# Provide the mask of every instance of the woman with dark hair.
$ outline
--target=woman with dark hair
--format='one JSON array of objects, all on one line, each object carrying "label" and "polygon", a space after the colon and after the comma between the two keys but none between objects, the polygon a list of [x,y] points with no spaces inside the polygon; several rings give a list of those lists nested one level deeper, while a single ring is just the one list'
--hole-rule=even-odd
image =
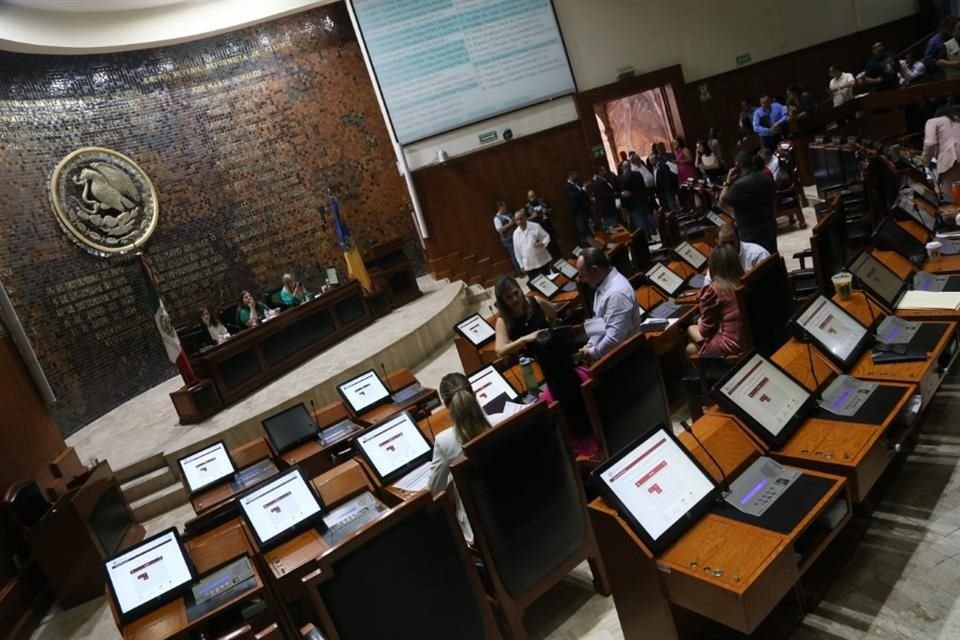
[{"label": "woman with dark hair", "polygon": [[723,170],[719,159],[713,151],[706,140],[698,140],[696,148],[696,166],[704,176],[714,182],[722,182],[723,178]]},{"label": "woman with dark hair", "polygon": [[557,315],[555,306],[547,300],[539,297],[530,298],[524,294],[516,280],[509,276],[499,276],[494,288],[495,305],[499,314],[496,323],[496,336],[495,349],[498,357],[513,354],[527,349],[528,345],[536,341],[540,331],[549,328],[555,324]]},{"label": "woman with dark hair", "polygon": [[720,133],[716,128],[710,127],[706,140],[707,145],[711,151],[716,157],[722,170],[726,165],[724,159],[723,149],[720,140]]},{"label": "woman with dark hair", "polygon": [[212,315],[207,307],[200,307],[199,312],[201,322],[207,330],[210,337],[215,344],[220,344],[232,336],[222,323],[218,317]]},{"label": "woman with dark hair", "polygon": [[927,164],[936,156],[936,169],[941,189],[941,199],[947,202],[955,202],[952,190],[952,186],[960,181],[960,109],[955,105],[947,105],[938,109],[933,118],[927,120],[925,126],[923,163]]},{"label": "woman with dark hair", "polygon": [[674,154],[676,158],[678,178],[680,184],[684,184],[688,179],[695,179],[696,173],[693,159],[684,138],[678,136],[674,141]]},{"label": "woman with dark hair", "polygon": [[449,412],[454,425],[438,434],[435,438],[429,483],[430,492],[435,495],[449,488],[454,497],[457,517],[467,544],[473,544],[473,532],[455,487],[450,472],[450,465],[463,456],[463,445],[483,433],[491,427],[476,398],[467,377],[461,373],[449,373],[443,377],[439,386],[439,394],[442,402]]},{"label": "woman with dark hair", "polygon": [[691,356],[702,355],[739,355],[745,352],[749,337],[744,335],[744,324],[735,293],[744,273],[739,256],[731,245],[718,245],[711,253],[708,264],[712,282],[700,290],[698,302],[700,317],[698,325],[688,327],[688,335],[691,341],[687,346],[687,354]]},{"label": "woman with dark hair", "polygon": [[241,303],[238,308],[237,315],[238,325],[242,328],[253,327],[266,319],[269,311],[268,307],[263,303],[255,301],[251,293],[245,290],[241,295]]}]

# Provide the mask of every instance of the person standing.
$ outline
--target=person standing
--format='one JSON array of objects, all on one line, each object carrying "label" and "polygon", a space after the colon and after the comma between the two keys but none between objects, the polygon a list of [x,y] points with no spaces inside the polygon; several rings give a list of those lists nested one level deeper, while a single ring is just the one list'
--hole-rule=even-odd
[{"label": "person standing", "polygon": [[782,137],[782,130],[789,118],[789,114],[786,108],[776,101],[772,101],[769,95],[765,94],[760,99],[760,107],[754,112],[752,123],[753,129],[761,138],[763,146],[773,150]]},{"label": "person standing", "polygon": [[734,218],[741,237],[744,241],[758,244],[771,253],[777,252],[777,226],[775,214],[776,189],[773,180],[758,169],[754,163],[754,156],[748,152],[739,152],[734,166],[729,172],[719,198],[721,203],[732,209]]},{"label": "person standing", "polygon": [[944,43],[945,52],[943,57],[937,61],[936,66],[944,71],[946,80],[955,80],[960,78],[960,21],[958,21],[955,26],[953,33],[953,37]]},{"label": "person standing", "polygon": [[550,242],[550,237],[538,223],[528,221],[525,210],[520,208],[514,215],[515,228],[513,234],[513,244],[517,259],[522,271],[530,278],[549,270],[549,266],[552,262],[550,254],[547,248]]},{"label": "person standing", "polygon": [[624,208],[627,213],[628,221],[631,231],[638,229],[643,229],[649,241],[657,231],[656,219],[653,210],[651,187],[654,185],[654,176],[645,166],[642,159],[634,154],[628,169],[620,178],[620,185]]},{"label": "person standing", "polygon": [[703,174],[704,178],[712,182],[719,182],[722,178],[722,168],[718,157],[712,150],[706,140],[698,140],[696,148],[696,168]]},{"label": "person standing", "polygon": [[848,101],[853,99],[854,95],[853,89],[856,84],[856,80],[852,74],[848,72],[844,72],[840,66],[836,64],[832,64],[829,68],[830,81],[828,86],[832,97],[833,106],[838,107]]},{"label": "person standing", "polygon": [[577,181],[578,173],[574,168],[568,171],[568,178],[564,186],[564,193],[567,200],[571,215],[577,228],[578,240],[581,241],[592,236],[589,223],[590,213],[590,200],[585,188]]},{"label": "person standing", "polygon": [[557,241],[556,231],[551,218],[552,208],[547,201],[537,195],[536,190],[530,189],[527,193],[527,200],[524,206],[529,221],[535,222],[543,227],[550,237],[551,242],[548,248],[554,259],[561,258]]},{"label": "person standing", "polygon": [[960,181],[960,107],[949,105],[939,109],[934,117],[928,120],[925,125],[923,163],[927,164],[935,156],[937,160],[937,172],[941,189],[941,199],[948,202],[953,202],[951,186],[955,182]]},{"label": "person standing", "polygon": [[506,201],[501,200],[496,201],[497,210],[493,219],[494,225],[500,239],[501,244],[509,255],[517,273],[523,273],[516,256],[513,243],[513,232],[516,226],[513,217],[508,210]]},{"label": "person standing", "polygon": [[653,173],[657,197],[661,208],[673,211],[679,209],[677,195],[679,184],[675,156],[666,154],[663,143],[658,143],[653,146]]},{"label": "person standing", "polygon": [[946,16],[941,21],[939,29],[928,39],[922,61],[925,68],[927,77],[932,80],[937,81],[947,79],[943,68],[937,63],[946,57],[946,41],[953,37],[958,20],[957,16]]},{"label": "person standing", "polygon": [[738,128],[741,142],[753,133],[753,118],[756,108],[751,104],[750,100],[745,98],[741,100],[740,111],[738,117]]},{"label": "person standing", "polygon": [[726,166],[722,145],[720,141],[720,132],[714,128],[710,128],[708,134],[706,141],[711,152],[715,155],[721,169]]},{"label": "person standing", "polygon": [[604,164],[600,164],[593,178],[592,187],[595,208],[605,228],[611,228],[620,222],[617,202],[618,190],[610,171]]},{"label": "person standing", "polygon": [[806,91],[798,84],[794,84],[787,87],[787,107],[791,117],[803,118],[813,115],[818,111],[818,105],[816,101],[810,93]]},{"label": "person standing", "polygon": [[886,50],[884,43],[878,41],[871,46],[873,55],[865,65],[863,83],[872,91],[884,91],[898,88],[900,83],[900,64],[894,55]]}]

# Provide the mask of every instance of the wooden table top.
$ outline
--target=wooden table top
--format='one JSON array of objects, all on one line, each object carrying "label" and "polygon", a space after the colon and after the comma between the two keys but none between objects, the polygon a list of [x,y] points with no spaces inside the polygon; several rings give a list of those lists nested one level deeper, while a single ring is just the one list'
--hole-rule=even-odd
[{"label": "wooden table top", "polygon": [[[781,367],[808,390],[815,391],[825,388],[833,378],[841,372],[831,360],[812,344],[803,342],[791,337],[771,358],[774,363]],[[813,371],[809,364],[813,361]]]}]

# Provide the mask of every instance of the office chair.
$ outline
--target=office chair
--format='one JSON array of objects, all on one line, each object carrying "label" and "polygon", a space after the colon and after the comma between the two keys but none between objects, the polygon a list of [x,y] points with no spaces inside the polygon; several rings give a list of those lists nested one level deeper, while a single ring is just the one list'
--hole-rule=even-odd
[{"label": "office chair", "polygon": [[31,480],[24,480],[11,485],[4,496],[4,500],[15,524],[22,534],[37,524],[47,513],[52,505],[46,498],[37,483]]}]

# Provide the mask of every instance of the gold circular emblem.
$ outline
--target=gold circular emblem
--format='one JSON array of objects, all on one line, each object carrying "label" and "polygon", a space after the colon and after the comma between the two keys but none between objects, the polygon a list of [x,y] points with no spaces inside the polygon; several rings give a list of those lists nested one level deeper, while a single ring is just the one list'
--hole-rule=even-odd
[{"label": "gold circular emblem", "polygon": [[52,175],[50,189],[51,202],[58,221],[68,236],[88,252],[103,257],[128,252],[144,244],[157,226],[159,208],[155,190],[147,175],[133,160],[114,150],[98,147],[85,147],[72,152],[58,164]]}]

